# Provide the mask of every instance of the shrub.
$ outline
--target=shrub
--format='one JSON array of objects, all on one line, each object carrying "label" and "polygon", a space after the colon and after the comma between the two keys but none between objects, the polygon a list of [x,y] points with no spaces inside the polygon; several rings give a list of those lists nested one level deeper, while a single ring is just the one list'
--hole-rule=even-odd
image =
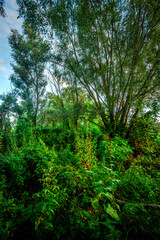
[{"label": "shrub", "polygon": [[128,145],[128,141],[123,139],[119,137],[115,137],[112,141],[108,140],[105,140],[100,143],[99,147],[98,152],[101,158],[104,163],[109,164],[115,168],[120,171],[124,165],[125,161],[127,161],[128,157],[128,156],[132,154],[132,148]]},{"label": "shrub", "polygon": [[120,216],[120,221],[125,231],[124,238],[131,239],[157,239],[160,234],[159,228],[160,220],[160,216],[159,207],[153,207],[148,204],[158,204],[160,201],[160,181],[154,180],[151,176],[146,173],[144,169],[140,166],[132,166],[127,170],[119,183],[118,183],[116,192],[115,197],[122,200],[121,204],[122,210]]},{"label": "shrub", "polygon": [[159,149],[159,137],[158,130],[159,132],[159,127],[158,123],[156,123],[154,119],[143,117],[144,118],[139,118],[135,119],[133,123],[133,127],[130,134],[129,138],[129,142],[135,149],[136,154],[143,153],[147,154],[151,154],[155,152]]},{"label": "shrub", "polygon": [[43,127],[37,127],[33,129],[33,132],[36,138],[37,139],[41,138],[43,142],[50,148],[51,148],[54,146],[55,149],[58,150],[63,147],[64,149],[69,143],[72,149],[74,148],[74,140],[75,138],[73,129],[72,131],[70,131],[66,129],[65,131],[60,127],[51,127],[45,126]]},{"label": "shrub", "polygon": [[[132,161],[126,170],[124,167],[132,151],[126,140],[116,137],[111,141],[104,136],[97,150],[97,133],[95,139],[87,131],[86,135],[81,132],[73,133],[76,138],[70,138],[72,133],[59,131],[59,135],[50,129],[46,131],[53,134],[54,138],[58,135],[58,140],[54,139],[53,145],[48,146],[42,140],[45,136],[44,131],[41,135],[41,129],[37,128],[35,133],[23,143],[23,145],[7,155],[0,155],[0,186],[2,190],[0,192],[0,230],[3,240],[26,239],[38,239],[42,240],[51,239],[106,239],[110,240],[117,239],[158,239],[160,235],[159,228],[159,223],[160,216],[158,208],[153,208],[146,204],[158,204],[160,193],[159,161],[157,157],[140,156]],[[101,161],[97,159],[97,151],[101,157]]]}]

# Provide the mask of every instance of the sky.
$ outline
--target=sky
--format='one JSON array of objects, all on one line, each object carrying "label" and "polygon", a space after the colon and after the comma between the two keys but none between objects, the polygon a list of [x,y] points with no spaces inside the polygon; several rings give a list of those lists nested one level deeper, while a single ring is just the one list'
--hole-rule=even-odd
[{"label": "sky", "polygon": [[9,92],[11,88],[9,78],[12,73],[13,73],[12,68],[10,64],[13,60],[11,56],[11,49],[9,45],[8,38],[11,29],[17,29],[20,33],[22,29],[21,27],[22,25],[22,19],[18,18],[17,20],[18,13],[17,10],[18,8],[16,2],[16,0],[6,0],[5,3],[5,9],[7,14],[8,15],[4,18],[0,16],[0,94]]}]

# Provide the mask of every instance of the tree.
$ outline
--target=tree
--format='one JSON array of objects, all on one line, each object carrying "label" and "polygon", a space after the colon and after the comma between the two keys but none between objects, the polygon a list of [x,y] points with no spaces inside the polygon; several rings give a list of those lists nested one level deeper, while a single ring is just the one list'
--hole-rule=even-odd
[{"label": "tree", "polygon": [[6,15],[5,11],[4,6],[5,1],[4,0],[0,0],[0,16],[5,17]]},{"label": "tree", "polygon": [[58,124],[62,123],[64,127],[70,128],[77,127],[79,117],[85,114],[84,109],[85,111],[84,99],[85,101],[85,92],[81,89],[79,88],[75,90],[72,86],[67,86],[64,88],[59,85],[63,84],[57,80],[54,85],[57,90],[52,91],[52,93],[48,93],[44,109],[40,112],[40,117],[42,124]]},{"label": "tree", "polygon": [[84,103],[86,99],[86,92],[81,88],[77,86],[77,82],[75,78],[73,78],[70,76],[69,80],[64,77],[61,76],[61,70],[57,68],[56,68],[51,65],[49,69],[48,68],[49,76],[49,81],[51,88],[53,94],[50,97],[50,104],[51,102],[54,109],[54,119],[57,115],[57,119],[58,119],[63,122],[69,127],[71,123],[77,127],[77,122],[79,117],[82,113],[82,109],[84,112]]},{"label": "tree", "polygon": [[46,34],[45,29],[50,30],[49,35],[52,39],[54,44],[52,63],[61,70],[61,75],[65,78],[67,75],[76,78],[77,84],[83,86],[89,94],[95,103],[98,112],[106,129],[116,132],[120,128],[121,132],[129,124],[128,131],[131,131],[132,121],[138,114],[142,104],[151,96],[159,94],[160,84],[159,76],[160,70],[160,51],[159,40],[160,31],[159,27],[160,19],[160,7],[158,1],[144,0],[146,1],[136,0],[123,1],[115,0],[110,1],[106,0],[99,1],[89,0],[73,0],[35,1],[31,0],[27,1],[22,0],[18,0],[20,15],[24,17],[25,21],[31,20],[34,28]]},{"label": "tree", "polygon": [[22,100],[27,112],[29,119],[33,121],[35,126],[37,122],[37,117],[39,112],[40,104],[45,92],[45,88],[47,84],[47,81],[44,73],[46,62],[49,56],[48,52],[49,48],[47,42],[42,40],[35,32],[30,26],[24,25],[24,35],[19,34],[17,30],[12,30],[9,38],[9,42],[12,49],[12,55],[14,62],[12,65],[14,72],[10,77],[11,82],[17,95]]},{"label": "tree", "polygon": [[1,127],[3,131],[4,135],[5,133],[5,120],[8,114],[9,114],[12,107],[13,99],[13,97],[11,93],[7,93],[9,94],[4,94],[0,96],[0,98],[2,101],[1,105],[0,106],[0,113]]}]

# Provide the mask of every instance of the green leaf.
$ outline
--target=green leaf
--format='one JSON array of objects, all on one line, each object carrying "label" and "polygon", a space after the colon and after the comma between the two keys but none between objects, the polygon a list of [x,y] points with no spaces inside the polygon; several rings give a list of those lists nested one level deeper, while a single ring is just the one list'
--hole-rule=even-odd
[{"label": "green leaf", "polygon": [[83,215],[87,218],[90,218],[91,216],[91,214],[84,210],[82,211]]},{"label": "green leaf", "polygon": [[53,228],[53,223],[49,222],[47,222],[46,226],[47,224],[47,227]]},{"label": "green leaf", "polygon": [[100,196],[103,200],[106,198],[112,202],[114,200],[114,196],[110,193],[108,192],[106,193],[101,193]]},{"label": "green leaf", "polygon": [[104,208],[105,212],[111,216],[113,218],[118,221],[121,219],[119,217],[116,210],[114,209],[113,208],[109,203],[106,208],[106,206],[104,206]]},{"label": "green leaf", "polygon": [[97,198],[93,200],[92,203],[92,207],[96,210],[100,209],[99,208],[99,198],[98,200]]},{"label": "green leaf", "polygon": [[95,185],[98,186],[103,184],[104,183],[100,180],[101,181],[95,182]]}]

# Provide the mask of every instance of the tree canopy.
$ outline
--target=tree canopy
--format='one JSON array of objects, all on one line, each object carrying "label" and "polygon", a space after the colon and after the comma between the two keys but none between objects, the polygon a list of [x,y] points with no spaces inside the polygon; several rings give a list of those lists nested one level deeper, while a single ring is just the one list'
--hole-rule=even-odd
[{"label": "tree canopy", "polygon": [[42,98],[45,92],[45,88],[47,84],[47,80],[44,74],[45,66],[47,61],[49,57],[49,48],[48,43],[44,41],[33,31],[31,27],[24,25],[24,35],[19,34],[17,30],[12,30],[11,34],[9,38],[9,42],[12,49],[12,56],[15,62],[12,65],[14,72],[10,77],[11,82],[18,97],[25,101],[26,111],[29,117],[34,123],[36,126],[37,117],[39,110]]},{"label": "tree canopy", "polygon": [[52,68],[57,69],[56,73],[60,74],[64,80],[70,81],[71,78],[74,78],[78,86],[82,86],[88,93],[96,105],[97,110],[101,118],[106,129],[111,128],[116,131],[119,126],[123,128],[135,118],[145,102],[149,99],[155,100],[159,95],[159,91],[160,83],[159,79],[160,65],[160,50],[159,41],[160,31],[159,27],[160,19],[160,9],[158,1],[106,1],[79,1],[73,0],[63,1],[22,1],[18,1],[20,7],[19,14],[23,16],[26,22],[31,20],[33,28],[45,35],[53,42],[52,55]]}]

